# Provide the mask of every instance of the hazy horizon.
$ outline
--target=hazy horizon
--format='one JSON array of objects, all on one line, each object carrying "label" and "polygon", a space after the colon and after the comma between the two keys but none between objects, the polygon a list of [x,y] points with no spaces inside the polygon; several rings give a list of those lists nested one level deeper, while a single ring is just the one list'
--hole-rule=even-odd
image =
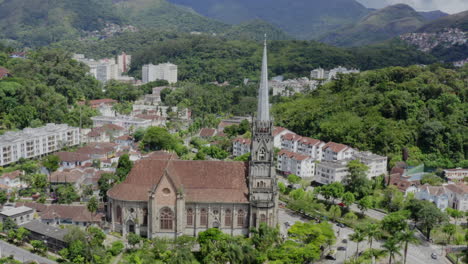
[{"label": "hazy horizon", "polygon": [[386,6],[401,3],[407,4],[411,6],[418,11],[427,11],[440,10],[447,13],[452,14],[462,12],[468,10],[468,0],[356,0],[369,8],[382,8]]}]

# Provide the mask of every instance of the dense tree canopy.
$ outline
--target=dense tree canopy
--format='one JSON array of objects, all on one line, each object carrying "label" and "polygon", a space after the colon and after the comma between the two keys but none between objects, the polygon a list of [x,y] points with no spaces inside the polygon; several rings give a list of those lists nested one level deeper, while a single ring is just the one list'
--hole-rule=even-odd
[{"label": "dense tree canopy", "polygon": [[392,157],[394,161],[399,160],[401,151],[405,146],[410,149],[410,162],[418,163],[423,162],[430,167],[467,167],[467,143],[468,127],[466,121],[468,110],[468,86],[466,82],[468,74],[468,67],[452,70],[433,65],[428,67],[414,66],[405,68],[395,67],[365,72],[359,75],[351,75],[341,76],[335,81],[326,85],[309,95],[299,95],[292,99],[287,99],[273,108],[277,124],[287,127],[300,134],[315,137],[325,141],[329,140],[347,144],[362,150],[369,150]]}]

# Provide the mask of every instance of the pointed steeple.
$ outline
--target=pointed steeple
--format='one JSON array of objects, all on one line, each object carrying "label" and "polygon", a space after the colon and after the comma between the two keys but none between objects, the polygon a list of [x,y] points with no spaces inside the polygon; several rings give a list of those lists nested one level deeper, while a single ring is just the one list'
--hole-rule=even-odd
[{"label": "pointed steeple", "polygon": [[266,35],[265,33],[264,50],[263,55],[262,66],[261,79],[259,89],[258,98],[257,121],[270,121],[269,104],[269,96],[268,77],[268,73],[267,50],[267,46]]}]

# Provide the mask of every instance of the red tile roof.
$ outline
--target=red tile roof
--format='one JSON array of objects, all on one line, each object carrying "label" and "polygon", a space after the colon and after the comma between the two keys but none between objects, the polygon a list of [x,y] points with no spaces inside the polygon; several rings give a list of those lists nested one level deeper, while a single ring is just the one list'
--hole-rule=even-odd
[{"label": "red tile roof", "polygon": [[117,200],[136,201],[147,201],[149,197],[149,191],[158,183],[165,173],[171,179],[174,184],[176,189],[180,190],[185,194],[186,201],[191,202],[215,202],[238,203],[248,203],[247,170],[247,164],[243,162],[205,161],[192,161],[168,159],[164,159],[165,155],[161,155],[162,160],[155,157],[138,161],[124,182],[115,186],[108,192],[108,196]]},{"label": "red tile roof", "polygon": [[287,151],[289,150],[282,149],[278,154],[278,156],[287,156],[289,158],[301,161],[311,158],[310,156],[304,155],[298,153]]},{"label": "red tile roof", "polygon": [[290,140],[296,141],[301,139],[302,137],[296,134],[292,133],[288,133],[286,134],[280,137],[282,138],[280,139],[287,140],[292,141]]},{"label": "red tile roof", "polygon": [[334,152],[336,153],[349,149],[350,147],[346,145],[333,142],[328,142],[323,148],[323,150],[330,149]]},{"label": "red tile roof", "polygon": [[275,127],[273,131],[273,137],[274,137],[279,134],[285,131],[289,131],[285,128],[281,127]]},{"label": "red tile roof", "polygon": [[63,171],[57,171],[52,173],[49,177],[49,182],[54,183],[75,183],[81,179],[84,175],[85,173],[82,171],[78,170],[74,170],[68,171],[69,170],[65,170]]},{"label": "red tile roof", "polygon": [[208,128],[202,128],[200,131],[199,136],[202,137],[210,137],[215,136],[217,131],[216,129]]},{"label": "red tile roof", "polygon": [[0,78],[5,77],[6,77],[10,74],[9,70],[5,69],[7,68],[0,67]]},{"label": "red tile roof", "polygon": [[1,178],[5,178],[14,179],[24,174],[23,171],[17,170],[15,170],[15,171],[7,173],[3,173],[5,174],[1,175]]},{"label": "red tile roof", "polygon": [[241,144],[248,145],[252,144],[251,143],[251,140],[249,139],[239,138],[237,138],[233,140],[233,142],[237,142]]},{"label": "red tile roof", "polygon": [[86,205],[56,205],[58,204],[47,205],[36,203],[29,202],[25,203],[17,203],[17,207],[21,205],[36,209],[41,219],[45,220],[62,219],[71,219],[77,222],[93,222],[98,223],[102,221],[103,214],[99,213],[92,213],[88,210]]},{"label": "red tile roof", "polygon": [[451,191],[458,194],[468,194],[468,185],[467,185],[463,183],[459,183],[457,184],[450,184],[446,185],[446,189],[447,188]]},{"label": "red tile roof", "polygon": [[299,143],[301,143],[307,145],[317,145],[321,143],[322,143],[322,141],[315,139],[307,137],[301,137],[303,138],[299,139]]},{"label": "red tile roof", "polygon": [[89,101],[89,105],[94,108],[97,107],[102,104],[112,104],[117,103],[117,101],[112,99],[99,99],[97,100],[91,100]]},{"label": "red tile roof", "polygon": [[58,152],[56,155],[59,157],[62,162],[81,162],[85,161],[90,160],[89,156],[83,153],[73,152]]},{"label": "red tile roof", "polygon": [[139,115],[135,115],[135,117],[143,119],[156,121],[157,120],[166,120],[166,118],[155,114],[137,114]]},{"label": "red tile roof", "polygon": [[134,139],[133,138],[133,137],[129,135],[124,135],[117,138],[117,140],[129,141]]}]

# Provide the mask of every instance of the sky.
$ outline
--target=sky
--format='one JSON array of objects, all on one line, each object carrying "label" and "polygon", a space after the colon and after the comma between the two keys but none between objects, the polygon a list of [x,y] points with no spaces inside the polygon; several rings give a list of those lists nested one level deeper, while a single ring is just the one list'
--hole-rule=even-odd
[{"label": "sky", "polygon": [[452,14],[468,10],[468,0],[356,0],[369,8],[381,8],[392,4],[403,3],[407,4],[411,6],[418,11],[425,11],[440,10],[450,14]]}]

